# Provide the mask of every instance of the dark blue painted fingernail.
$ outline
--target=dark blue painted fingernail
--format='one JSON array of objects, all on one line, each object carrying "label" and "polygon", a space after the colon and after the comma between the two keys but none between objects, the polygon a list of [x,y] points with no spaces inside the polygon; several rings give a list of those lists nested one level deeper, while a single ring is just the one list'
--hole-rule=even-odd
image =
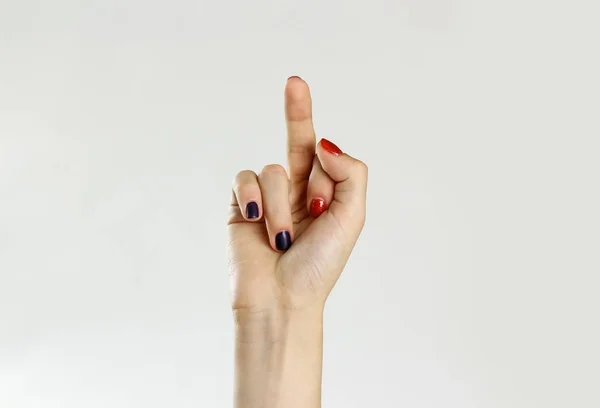
[{"label": "dark blue painted fingernail", "polygon": [[256,202],[252,201],[247,204],[246,209],[246,214],[248,219],[255,219],[259,217],[259,210],[258,205]]},{"label": "dark blue painted fingernail", "polygon": [[287,231],[282,231],[277,234],[275,238],[276,246],[277,249],[281,251],[282,251],[288,250],[292,243],[290,233]]}]

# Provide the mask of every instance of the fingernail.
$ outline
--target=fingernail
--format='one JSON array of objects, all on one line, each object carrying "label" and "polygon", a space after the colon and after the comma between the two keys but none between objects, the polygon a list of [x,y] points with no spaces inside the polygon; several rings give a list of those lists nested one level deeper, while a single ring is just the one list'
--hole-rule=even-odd
[{"label": "fingernail", "polygon": [[342,150],[336,145],[330,141],[326,139],[322,138],[320,142],[321,145],[327,152],[336,156],[343,154]]},{"label": "fingernail", "polygon": [[288,79],[288,81],[292,79],[293,78],[302,79],[298,76],[290,76]]},{"label": "fingernail", "polygon": [[258,205],[256,202],[252,201],[247,204],[246,209],[246,214],[248,219],[255,219],[259,217],[259,210]]},{"label": "fingernail", "polygon": [[292,243],[290,233],[287,231],[282,231],[277,234],[275,238],[276,244],[276,248],[281,251],[283,251],[288,250]]},{"label": "fingernail", "polygon": [[326,209],[326,207],[325,200],[321,198],[316,198],[311,201],[310,210],[310,215],[314,218],[316,218],[320,216]]}]

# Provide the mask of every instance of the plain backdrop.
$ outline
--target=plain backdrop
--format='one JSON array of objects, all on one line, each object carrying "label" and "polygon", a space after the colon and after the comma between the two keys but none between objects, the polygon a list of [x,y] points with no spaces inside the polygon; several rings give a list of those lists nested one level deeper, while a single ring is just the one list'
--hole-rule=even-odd
[{"label": "plain backdrop", "polygon": [[285,162],[284,83],[289,75],[300,75],[311,84],[317,137],[326,137],[370,166],[367,225],[326,310],[323,407],[592,408],[600,407],[600,299],[600,78],[600,6],[596,0],[434,0],[306,1],[0,0],[0,406],[8,408],[88,408],[229,407],[232,401],[233,341],[226,263],[226,211],[235,172]]}]

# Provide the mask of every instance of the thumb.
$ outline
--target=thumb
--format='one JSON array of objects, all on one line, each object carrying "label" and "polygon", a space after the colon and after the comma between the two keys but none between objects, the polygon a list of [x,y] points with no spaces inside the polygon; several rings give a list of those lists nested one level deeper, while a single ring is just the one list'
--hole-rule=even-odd
[{"label": "thumb", "polygon": [[323,169],[336,184],[332,201],[329,210],[343,229],[358,235],[364,224],[366,211],[366,195],[368,175],[368,168],[363,162],[344,153],[338,146],[326,139],[321,139],[317,146],[317,156]]}]

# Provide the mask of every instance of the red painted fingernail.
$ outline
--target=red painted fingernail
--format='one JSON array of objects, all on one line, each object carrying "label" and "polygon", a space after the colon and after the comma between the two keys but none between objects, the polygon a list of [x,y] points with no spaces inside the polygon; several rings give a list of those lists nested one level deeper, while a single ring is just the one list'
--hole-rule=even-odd
[{"label": "red painted fingernail", "polygon": [[299,76],[290,76],[288,79],[288,81],[294,78],[301,79]]},{"label": "red painted fingernail", "polygon": [[328,152],[333,155],[338,156],[342,154],[343,153],[341,149],[336,145],[330,141],[326,139],[322,138],[320,142],[321,146]]},{"label": "red painted fingernail", "polygon": [[314,218],[316,218],[320,216],[326,209],[326,204],[324,199],[320,198],[316,198],[311,201],[310,210],[310,215]]}]

